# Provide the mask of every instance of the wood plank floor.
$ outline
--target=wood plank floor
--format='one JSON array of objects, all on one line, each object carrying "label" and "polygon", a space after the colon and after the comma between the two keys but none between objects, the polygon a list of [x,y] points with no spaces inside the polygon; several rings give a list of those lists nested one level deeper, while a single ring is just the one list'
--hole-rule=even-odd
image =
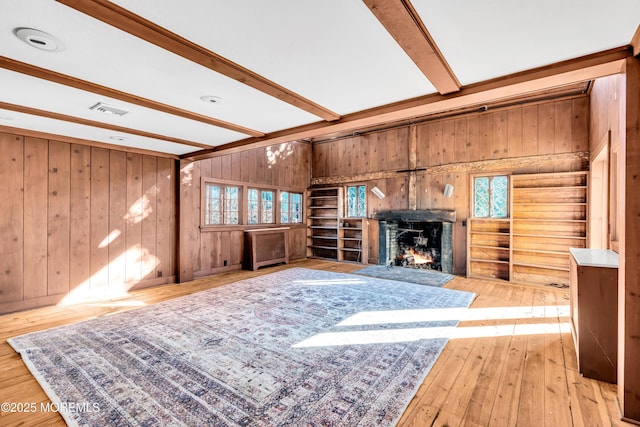
[{"label": "wood plank floor", "polygon": [[[562,331],[568,324],[568,291],[563,289],[519,286],[506,283],[457,277],[447,284],[448,288],[474,292],[477,296],[469,311],[470,317],[459,324],[456,338],[451,338],[398,424],[405,427],[442,426],[589,426],[632,426],[620,420],[615,385],[583,378],[578,372],[574,347],[570,333]],[[128,298],[122,300],[65,307],[55,306],[0,316],[0,402],[33,403],[48,402],[47,397],[20,358],[6,342],[9,337],[127,310],[294,266],[349,273],[361,267],[355,264],[329,262],[316,260],[303,260],[255,271],[239,271],[196,280],[192,282],[133,291]],[[21,425],[65,425],[58,413],[37,411],[32,413],[0,413],[0,426]]]}]

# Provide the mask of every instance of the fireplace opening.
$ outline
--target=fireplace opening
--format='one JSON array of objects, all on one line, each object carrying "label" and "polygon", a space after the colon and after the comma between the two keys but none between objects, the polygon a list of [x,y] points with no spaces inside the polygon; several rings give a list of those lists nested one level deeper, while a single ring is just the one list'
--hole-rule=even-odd
[{"label": "fireplace opening", "polygon": [[376,217],[379,221],[379,264],[421,269],[435,270],[453,274],[453,225],[455,221],[455,211],[439,210],[400,210],[378,212]]},{"label": "fireplace opening", "polygon": [[394,257],[392,259],[394,265],[398,266],[422,269],[430,269],[442,271],[441,254],[442,223],[431,223],[425,222],[417,223],[400,221],[398,224],[395,237],[397,246]]}]

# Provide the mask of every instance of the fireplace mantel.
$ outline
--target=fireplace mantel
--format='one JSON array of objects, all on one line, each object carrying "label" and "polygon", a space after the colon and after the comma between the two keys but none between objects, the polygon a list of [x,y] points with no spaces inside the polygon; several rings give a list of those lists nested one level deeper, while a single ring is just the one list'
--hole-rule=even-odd
[{"label": "fireplace mantel", "polygon": [[432,209],[430,210],[389,210],[377,212],[374,216],[374,219],[382,221],[394,221],[417,222],[445,222],[456,223],[456,214],[455,210],[450,210]]}]

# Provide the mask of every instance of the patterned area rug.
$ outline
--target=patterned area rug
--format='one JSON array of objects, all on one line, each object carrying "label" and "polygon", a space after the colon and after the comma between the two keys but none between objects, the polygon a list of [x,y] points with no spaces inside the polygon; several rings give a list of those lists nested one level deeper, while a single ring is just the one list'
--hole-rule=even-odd
[{"label": "patterned area rug", "polygon": [[457,321],[434,321],[427,316],[429,308],[468,307],[474,296],[470,293],[359,276],[297,268],[293,268],[205,291],[135,310],[12,338],[8,341],[20,354],[69,425],[218,426],[384,426],[395,425],[445,345],[446,337],[429,337],[428,331],[456,326]]},{"label": "patterned area rug", "polygon": [[355,274],[392,280],[414,283],[424,285],[441,287],[456,276],[432,270],[426,270],[401,267],[378,265],[373,265],[354,271]]}]

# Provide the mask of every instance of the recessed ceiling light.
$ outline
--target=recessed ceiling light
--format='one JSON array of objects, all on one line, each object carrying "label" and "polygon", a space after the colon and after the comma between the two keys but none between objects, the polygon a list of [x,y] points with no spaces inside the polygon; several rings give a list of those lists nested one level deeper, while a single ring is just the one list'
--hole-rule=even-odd
[{"label": "recessed ceiling light", "polygon": [[60,51],[64,49],[64,46],[60,40],[53,36],[40,30],[30,28],[26,28],[16,28],[14,31],[15,35],[22,41],[35,48],[47,51]]},{"label": "recessed ceiling light", "polygon": [[128,139],[127,137],[114,135],[115,136],[109,136],[109,139],[122,142],[123,141],[127,141]]},{"label": "recessed ceiling light", "polygon": [[223,98],[216,96],[201,96],[200,99],[205,102],[207,103],[216,104],[220,104],[223,102]]}]

